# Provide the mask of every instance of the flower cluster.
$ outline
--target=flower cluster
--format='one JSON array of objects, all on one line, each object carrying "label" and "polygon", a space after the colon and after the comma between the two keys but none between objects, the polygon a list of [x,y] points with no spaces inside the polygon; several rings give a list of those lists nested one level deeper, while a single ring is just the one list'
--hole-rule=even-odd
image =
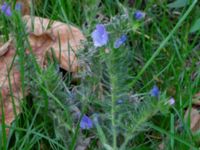
[{"label": "flower cluster", "polygon": [[140,20],[144,18],[145,17],[145,13],[139,10],[135,12],[134,15],[134,16],[136,20]]},{"label": "flower cluster", "polygon": [[[92,33],[91,35],[93,42],[93,43],[96,48],[101,47],[107,45],[107,44],[109,40],[109,35],[107,31],[105,26],[102,24],[97,24],[95,29]],[[80,128],[83,129],[89,129],[93,127],[93,123],[91,119],[88,116],[84,115],[83,116],[80,123]],[[126,34],[122,34],[119,38],[116,39],[113,45],[114,48],[117,49],[127,41],[127,36]],[[153,97],[159,98],[160,92],[159,88],[155,85],[154,85],[150,92],[150,95]],[[140,20],[144,18],[145,18],[145,13],[139,10],[134,13],[134,17],[136,20]],[[175,102],[174,98],[170,98],[168,101],[168,102],[170,105],[174,105],[175,103]],[[123,102],[123,100],[119,99],[117,102],[117,104],[122,104]]]},{"label": "flower cluster", "polygon": [[[91,37],[92,35],[93,42],[95,47],[100,47],[104,46],[108,43],[109,39],[108,32],[106,30],[105,26],[102,24],[97,24],[96,27],[97,28],[93,31]],[[120,47],[121,45],[125,43],[127,39],[127,35],[123,34],[114,42],[114,46],[112,46],[116,49]],[[134,17],[136,20],[140,20],[144,18],[145,17],[145,13],[141,11],[140,12],[139,10],[134,13]]]},{"label": "flower cluster", "polygon": [[116,40],[114,44],[114,48],[119,48],[122,44],[126,42],[127,38],[127,36],[126,35],[122,35],[121,37]]},{"label": "flower cluster", "polygon": [[151,96],[154,97],[159,97],[159,92],[160,94],[159,88],[155,85],[154,85],[150,92]]},{"label": "flower cluster", "polygon": [[92,33],[93,42],[95,47],[100,47],[106,45],[108,41],[108,34],[106,30],[104,25],[103,24],[99,24],[95,26],[97,27],[96,28]]},{"label": "flower cluster", "polygon": [[83,116],[81,119],[80,126],[81,129],[89,129],[93,127],[93,125],[92,121],[88,116],[84,115]]},{"label": "flower cluster", "polygon": [[[1,9],[2,13],[3,13],[7,16],[12,16],[12,12],[11,7],[8,3],[5,2],[1,7]],[[17,2],[15,6],[15,10],[17,11],[21,11],[22,7],[22,4],[19,2]]]},{"label": "flower cluster", "polygon": [[[107,44],[109,40],[108,32],[106,30],[105,26],[102,24],[98,24],[97,23],[96,28],[92,33],[92,37],[93,41],[95,47],[101,47]],[[118,48],[127,40],[127,36],[124,34],[114,42],[114,48]]]},{"label": "flower cluster", "polygon": [[[154,97],[158,98],[160,94],[160,92],[159,88],[155,85],[154,85],[150,92],[150,94],[153,98]],[[169,99],[167,103],[171,105],[174,105],[175,103],[175,99],[173,97]]]}]

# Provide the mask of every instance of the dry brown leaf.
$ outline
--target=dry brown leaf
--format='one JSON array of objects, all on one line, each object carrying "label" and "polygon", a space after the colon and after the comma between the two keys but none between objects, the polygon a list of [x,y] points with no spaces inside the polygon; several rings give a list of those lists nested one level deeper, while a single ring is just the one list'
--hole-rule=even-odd
[{"label": "dry brown leaf", "polygon": [[[18,99],[22,98],[21,97],[20,86],[20,75],[15,66],[11,66],[13,58],[15,54],[15,49],[13,46],[13,45],[12,41],[8,41],[7,43],[0,48],[1,53],[0,58],[0,78],[1,96],[2,94],[1,103],[1,107],[3,104],[5,116],[5,123],[9,125],[13,120],[14,116],[13,105],[12,100],[10,94],[12,89],[13,97],[15,97],[15,98],[14,102],[16,107],[16,113],[20,112],[19,111],[19,103]],[[0,112],[0,123],[1,121],[2,113],[2,109]],[[10,90],[9,83],[9,77],[12,87]]]},{"label": "dry brown leaf", "polygon": [[[31,51],[32,51],[41,67],[44,67],[44,59],[47,52],[52,48],[54,49],[57,60],[61,55],[60,62],[60,66],[67,71],[76,72],[79,66],[78,63],[75,52],[81,47],[81,40],[85,40],[85,38],[81,32],[76,28],[70,25],[65,24],[57,21],[52,24],[50,28],[47,29],[48,25],[49,25],[50,21],[49,19],[40,18],[38,17],[34,17],[34,30],[32,30],[31,24],[32,24],[30,16],[25,16],[24,19],[27,23],[27,31],[29,34],[28,38],[32,50],[27,49],[25,54],[29,55]],[[16,108],[17,115],[20,111],[20,101],[22,97],[22,89],[21,91],[20,73],[17,66],[17,63],[12,64],[14,56],[16,52],[15,44],[13,39],[11,39],[0,47],[0,68],[1,66],[0,75],[0,91],[2,95],[2,100],[0,106],[3,105],[5,114],[5,123],[10,126],[15,117],[14,115],[11,91],[12,90],[14,101],[13,101]],[[1,124],[2,111],[0,109],[0,122]],[[11,86],[11,90],[9,87],[9,78],[10,76]]]},{"label": "dry brown leaf", "polygon": [[200,106],[200,92],[199,92],[196,94],[195,95],[193,98],[193,104],[197,106]]},{"label": "dry brown leaf", "polygon": [[194,95],[192,103],[192,107],[191,110],[188,108],[185,113],[185,120],[187,120],[189,116],[190,113],[190,127],[193,132],[198,132],[196,131],[200,130],[200,113],[198,109],[200,105],[200,93],[198,93]]},{"label": "dry brown leaf", "polygon": [[185,119],[186,121],[189,116],[189,111],[190,113],[190,127],[193,132],[198,132],[196,131],[200,130],[200,114],[198,110],[194,108],[191,108],[191,113],[188,108],[188,110],[187,110],[185,115]]},{"label": "dry brown leaf", "polygon": [[4,55],[8,50],[8,46],[11,44],[12,40],[11,38],[9,41],[4,44],[1,44],[0,51],[0,56]]},{"label": "dry brown leaf", "polygon": [[[5,106],[4,107],[5,119],[5,123],[9,126],[14,119],[15,118],[13,109],[12,96],[13,96],[14,97],[14,101],[13,101],[16,108],[17,115],[20,111],[19,107],[20,103],[20,99],[22,98],[22,93],[20,81],[20,73],[17,67],[17,63],[12,64],[16,51],[16,49],[13,40],[9,40],[8,42],[3,45],[0,49],[0,69],[1,67],[0,74],[0,85],[2,97],[2,101],[1,105]],[[31,33],[29,36],[29,41],[31,48],[32,46],[32,51],[42,68],[45,54],[45,52],[52,46],[53,42],[52,38],[47,33],[43,33],[40,35],[35,35]],[[1,124],[2,111],[0,111],[0,122]],[[26,50],[26,55],[30,54],[30,50]],[[10,79],[12,88],[10,89],[9,82],[9,77]],[[11,95],[11,89],[12,91],[13,95]]]},{"label": "dry brown leaf", "polygon": [[29,16],[24,16],[24,20],[28,23],[26,23],[28,33],[29,32],[33,32],[35,35],[39,35],[45,32],[46,33],[50,35],[54,39],[54,43],[52,47],[55,53],[56,58],[59,60],[60,66],[62,68],[68,71],[73,72],[77,72],[77,71],[79,67],[78,61],[76,55],[77,49],[78,51],[81,47],[82,49],[81,41],[85,41],[85,37],[84,36],[79,29],[71,25],[56,21],[53,22],[48,19],[37,17],[32,18]]},{"label": "dry brown leaf", "polygon": [[[39,35],[35,35],[34,33],[30,33],[28,38],[29,38],[30,47],[32,48],[32,51],[36,58],[38,63],[42,67],[44,67],[44,61],[46,53],[54,43],[53,37],[49,34],[44,32],[45,33],[43,33]],[[31,51],[29,50],[27,50],[26,52],[28,55]]]}]

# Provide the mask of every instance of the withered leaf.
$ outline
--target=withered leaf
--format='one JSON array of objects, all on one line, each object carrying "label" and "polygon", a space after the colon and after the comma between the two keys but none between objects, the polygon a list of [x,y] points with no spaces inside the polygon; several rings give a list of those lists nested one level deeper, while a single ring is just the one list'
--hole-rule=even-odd
[{"label": "withered leaf", "polygon": [[8,50],[8,47],[12,41],[12,39],[9,40],[9,41],[4,44],[1,45],[0,50],[0,56],[4,55]]},{"label": "withered leaf", "polygon": [[[82,47],[81,42],[85,40],[85,38],[81,31],[75,27],[61,22],[55,21],[49,26],[51,21],[48,19],[37,17],[32,18],[28,15],[23,18],[26,23],[27,30],[28,34],[28,39],[30,44],[31,50],[29,49],[26,50],[26,54],[29,55],[32,51],[35,56],[37,60],[41,67],[44,67],[44,61],[46,53],[50,51],[51,47],[54,50],[56,58],[59,60],[60,66],[67,71],[76,72],[79,67],[78,61],[76,55],[77,50]],[[0,90],[2,94],[2,100],[0,104],[1,106],[3,105],[5,113],[5,123],[10,126],[15,117],[15,113],[19,114],[20,110],[20,100],[22,97],[22,92],[20,78],[20,73],[17,66],[16,62],[12,65],[11,65],[16,52],[16,46],[14,40],[10,39],[9,41],[0,47],[0,68],[1,66],[0,75]],[[12,97],[14,98],[14,102],[16,107],[16,111],[14,114],[13,108]],[[1,124],[2,111],[0,109],[0,122]],[[11,82],[11,88],[9,86],[9,77]],[[11,89],[12,91],[13,95],[11,95]],[[34,26],[32,27],[32,22]],[[27,93],[27,91],[24,92]]]},{"label": "withered leaf", "polygon": [[[20,74],[15,65],[11,66],[15,52],[15,48],[13,47],[13,43],[12,41],[8,41],[7,43],[0,48],[1,52],[2,52],[0,56],[0,68],[1,66],[0,73],[0,84],[1,100],[1,107],[3,104],[5,116],[5,123],[9,125],[13,120],[14,119],[14,115],[15,113],[19,113],[19,99],[21,99],[20,77]],[[11,93],[11,89],[13,94],[12,96],[14,97],[15,100],[12,104]],[[0,112],[0,122],[1,124],[2,111],[1,109]],[[13,107],[14,104],[16,108],[16,112],[14,112]],[[12,87],[9,86],[9,78],[12,86]]]},{"label": "withered leaf", "polygon": [[193,132],[198,132],[196,131],[200,130],[200,112],[195,108],[191,108],[191,112],[188,108],[185,114],[185,120],[186,118],[186,121],[189,116],[190,113],[190,127]]},{"label": "withered leaf", "polygon": [[190,117],[190,127],[193,132],[198,132],[196,131],[200,130],[200,112],[198,108],[200,107],[200,93],[198,93],[194,95],[192,103],[192,107],[191,110],[188,108],[185,113],[185,120],[189,119],[187,118]]},{"label": "withered leaf", "polygon": [[200,106],[200,92],[199,92],[196,94],[195,95],[193,98],[193,104],[197,106]]},{"label": "withered leaf", "polygon": [[[29,38],[30,47],[32,48],[32,51],[36,58],[38,63],[42,68],[44,65],[44,60],[46,53],[53,44],[54,43],[53,40],[52,36],[50,34],[43,32],[45,33],[43,33],[39,35],[35,35],[34,33],[30,33],[28,38]],[[26,50],[28,51],[26,51],[27,54],[31,52],[31,51]]]},{"label": "withered leaf", "polygon": [[76,72],[79,67],[78,61],[76,55],[77,50],[78,50],[83,47],[82,46],[81,41],[85,41],[85,38],[81,31],[77,28],[71,25],[67,24],[57,21],[52,22],[51,20],[39,17],[31,17],[27,15],[23,17],[26,23],[27,29],[28,32],[32,32],[36,35],[40,35],[45,32],[45,33],[50,35],[54,40],[54,44],[50,47],[53,48],[56,57],[59,61],[60,65],[60,67],[68,71],[72,72]]}]

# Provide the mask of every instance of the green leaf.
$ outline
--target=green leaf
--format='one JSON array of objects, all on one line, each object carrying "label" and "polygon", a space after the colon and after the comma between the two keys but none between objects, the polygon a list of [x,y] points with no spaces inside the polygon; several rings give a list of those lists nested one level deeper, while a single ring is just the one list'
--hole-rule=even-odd
[{"label": "green leaf", "polygon": [[177,0],[169,4],[168,5],[169,8],[179,8],[184,7],[189,4],[189,0]]},{"label": "green leaf", "polygon": [[200,18],[198,18],[194,23],[191,28],[190,31],[190,33],[196,32],[196,31],[200,30]]}]

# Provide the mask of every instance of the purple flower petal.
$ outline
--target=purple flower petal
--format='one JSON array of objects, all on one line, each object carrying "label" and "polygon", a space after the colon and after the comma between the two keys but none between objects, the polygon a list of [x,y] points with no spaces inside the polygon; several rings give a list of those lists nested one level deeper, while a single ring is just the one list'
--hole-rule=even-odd
[{"label": "purple flower petal", "polygon": [[95,47],[100,47],[107,44],[108,40],[108,34],[104,26],[105,25],[99,24],[95,26],[97,27],[96,28],[92,33],[93,42]]},{"label": "purple flower petal", "polygon": [[169,103],[170,105],[174,105],[175,103],[175,99],[173,97],[169,99]]},{"label": "purple flower petal", "polygon": [[[11,8],[9,4],[5,2],[1,7],[1,11],[7,16],[12,16],[12,13]],[[15,10],[20,11],[21,11],[22,7],[22,3],[18,2],[17,1],[15,8]]]},{"label": "purple flower petal", "polygon": [[125,44],[126,39],[127,41],[127,36],[126,35],[122,35],[121,37],[116,40],[114,44],[114,48],[119,48],[124,42]]},{"label": "purple flower petal", "polygon": [[125,102],[121,99],[118,99],[117,101],[117,105],[118,103],[119,105],[124,103]]},{"label": "purple flower petal", "polygon": [[15,6],[15,10],[20,11],[22,10],[22,3],[21,2],[17,2]]},{"label": "purple flower petal", "polygon": [[144,18],[145,17],[145,13],[139,10],[135,12],[134,15],[134,16],[136,20],[140,20]]},{"label": "purple flower petal", "polygon": [[155,85],[154,85],[150,92],[151,96],[154,97],[158,97],[160,92],[158,87]]},{"label": "purple flower petal", "polygon": [[10,5],[6,3],[4,3],[1,7],[1,11],[7,16],[11,16],[12,14]]},{"label": "purple flower petal", "polygon": [[93,127],[93,125],[92,121],[88,116],[84,115],[83,116],[80,123],[80,128],[83,129],[89,129]]}]

